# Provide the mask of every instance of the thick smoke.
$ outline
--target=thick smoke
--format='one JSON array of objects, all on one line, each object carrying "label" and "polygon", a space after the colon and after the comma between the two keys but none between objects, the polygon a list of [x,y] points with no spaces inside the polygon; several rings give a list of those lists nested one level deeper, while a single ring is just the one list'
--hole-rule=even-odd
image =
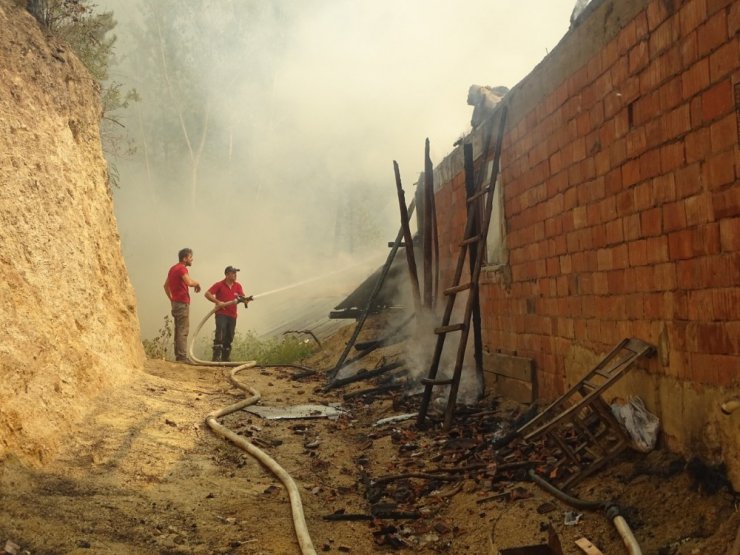
[{"label": "thick smoke", "polygon": [[[180,247],[192,247],[196,253],[191,275],[206,287],[223,277],[223,268],[230,263],[242,269],[239,278],[248,293],[258,294],[328,273],[331,277],[294,290],[293,308],[325,297],[327,310],[383,260],[399,226],[392,160],[398,160],[408,201],[423,164],[424,139],[430,137],[433,163],[438,163],[468,128],[472,109],[466,102],[468,87],[474,83],[514,86],[555,46],[567,29],[573,0],[530,0],[516,5],[488,0],[454,1],[392,0],[224,0],[209,2],[98,0],[99,9],[116,13],[119,62],[111,76],[126,88],[136,88],[142,99],[120,115],[128,133],[136,140],[137,152],[131,157],[113,159],[120,173],[120,188],[113,191],[125,258],[137,294],[144,337],[154,336],[169,308],[161,284]],[[239,329],[271,330],[285,316],[277,293],[257,300],[240,320]],[[164,60],[160,45],[168,44],[170,83],[152,70]],[[200,294],[194,298],[191,318],[197,319],[212,307]],[[153,27],[151,13],[169,7],[174,11]],[[190,129],[189,145],[177,130]],[[198,159],[199,140],[204,137],[203,150]]]}]

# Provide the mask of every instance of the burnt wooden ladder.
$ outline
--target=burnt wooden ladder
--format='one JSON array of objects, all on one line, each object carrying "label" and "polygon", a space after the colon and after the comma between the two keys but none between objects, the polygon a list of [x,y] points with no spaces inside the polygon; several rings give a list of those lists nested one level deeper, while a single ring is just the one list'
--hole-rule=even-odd
[{"label": "burnt wooden ladder", "polygon": [[[466,199],[469,205],[467,222],[463,240],[460,245],[458,258],[452,286],[443,291],[447,299],[441,325],[433,330],[437,336],[435,349],[427,378],[422,380],[425,386],[417,419],[417,427],[423,427],[434,387],[451,385],[445,415],[444,428],[449,428],[453,418],[473,311],[478,302],[478,283],[485,252],[485,246],[492,210],[495,185],[499,168],[503,136],[506,122],[507,107],[502,105],[498,119],[498,127],[492,171],[489,184]],[[452,379],[436,379],[446,334],[461,331]],[[464,316],[461,322],[450,324],[457,294],[465,290],[469,290]],[[460,283],[467,254],[473,263],[469,283]],[[476,223],[480,213],[479,206],[485,196],[485,202],[481,226]],[[481,163],[485,165],[485,156]]]}]

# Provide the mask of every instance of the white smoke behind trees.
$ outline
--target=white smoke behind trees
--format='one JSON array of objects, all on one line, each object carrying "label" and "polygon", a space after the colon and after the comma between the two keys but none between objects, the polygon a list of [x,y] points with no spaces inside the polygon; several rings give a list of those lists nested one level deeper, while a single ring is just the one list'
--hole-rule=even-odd
[{"label": "white smoke behind trees", "polygon": [[[424,139],[430,137],[433,162],[437,164],[469,126],[471,107],[466,104],[467,89],[473,83],[513,86],[539,62],[568,29],[572,0],[529,0],[516,5],[488,0],[454,1],[390,0],[97,0],[100,11],[112,10],[117,21],[117,65],[110,70],[113,79],[137,91],[142,99],[127,110],[123,124],[138,148],[134,157],[116,160],[121,184],[114,194],[124,253],[137,295],[144,336],[153,336],[169,308],[161,285],[180,248],[188,246],[196,252],[191,274],[206,287],[221,278],[228,263],[242,268],[239,278],[247,291],[255,294],[348,266],[371,250],[380,251],[375,266],[382,261],[399,225],[392,161],[399,161],[407,202],[423,165]],[[194,298],[193,317],[206,313],[212,306],[199,295]],[[249,322],[240,322],[240,329],[259,329],[258,312],[250,307]],[[265,298],[262,309],[269,320],[269,301]],[[356,277],[344,287],[348,293],[358,282]]]}]

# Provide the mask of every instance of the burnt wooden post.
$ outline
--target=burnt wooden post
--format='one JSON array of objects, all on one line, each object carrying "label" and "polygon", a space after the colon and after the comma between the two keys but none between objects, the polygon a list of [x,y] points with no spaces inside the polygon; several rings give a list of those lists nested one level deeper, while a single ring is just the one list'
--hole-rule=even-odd
[{"label": "burnt wooden post", "polygon": [[[479,235],[481,226],[479,208],[478,204],[470,200],[476,192],[476,185],[473,155],[473,145],[465,142],[463,149],[466,191],[468,200],[467,204],[468,218],[473,218],[473,235]],[[480,298],[477,294],[473,302],[472,313],[474,348],[474,355],[476,375],[481,384],[483,380],[482,345]],[[477,249],[469,249],[469,263],[471,278],[474,272],[478,254]],[[483,164],[480,169],[481,175],[480,183],[484,176],[485,160],[483,160]]]},{"label": "burnt wooden post", "polygon": [[402,185],[398,163],[393,161],[401,220],[401,228],[403,232],[406,256],[408,264],[415,310],[418,315],[421,311],[421,298],[417,270],[411,233],[409,225],[409,216],[405,201],[405,197]]},{"label": "burnt wooden post", "polygon": [[[369,296],[365,307],[358,321],[352,336],[346,345],[335,366],[328,374],[330,383],[325,388],[329,388],[343,365],[358,336],[363,327],[372,306],[376,299],[378,294],[391,267],[393,261],[402,241],[403,233],[403,229],[399,229],[399,231],[380,275],[373,290]],[[415,206],[415,200],[412,200],[408,209],[408,215],[412,214]]]}]

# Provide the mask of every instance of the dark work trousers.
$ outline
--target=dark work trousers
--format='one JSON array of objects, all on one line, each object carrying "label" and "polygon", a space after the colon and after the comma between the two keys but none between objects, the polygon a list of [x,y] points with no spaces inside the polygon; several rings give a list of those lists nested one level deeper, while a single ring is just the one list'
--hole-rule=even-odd
[{"label": "dark work trousers", "polygon": [[188,361],[187,345],[189,330],[189,304],[180,302],[172,301],[171,305],[174,322],[174,344],[175,356],[177,361]]},{"label": "dark work trousers", "polygon": [[216,327],[213,346],[213,356],[212,360],[216,362],[220,361],[229,362],[233,339],[234,339],[236,324],[236,319],[220,314],[216,314]]}]

